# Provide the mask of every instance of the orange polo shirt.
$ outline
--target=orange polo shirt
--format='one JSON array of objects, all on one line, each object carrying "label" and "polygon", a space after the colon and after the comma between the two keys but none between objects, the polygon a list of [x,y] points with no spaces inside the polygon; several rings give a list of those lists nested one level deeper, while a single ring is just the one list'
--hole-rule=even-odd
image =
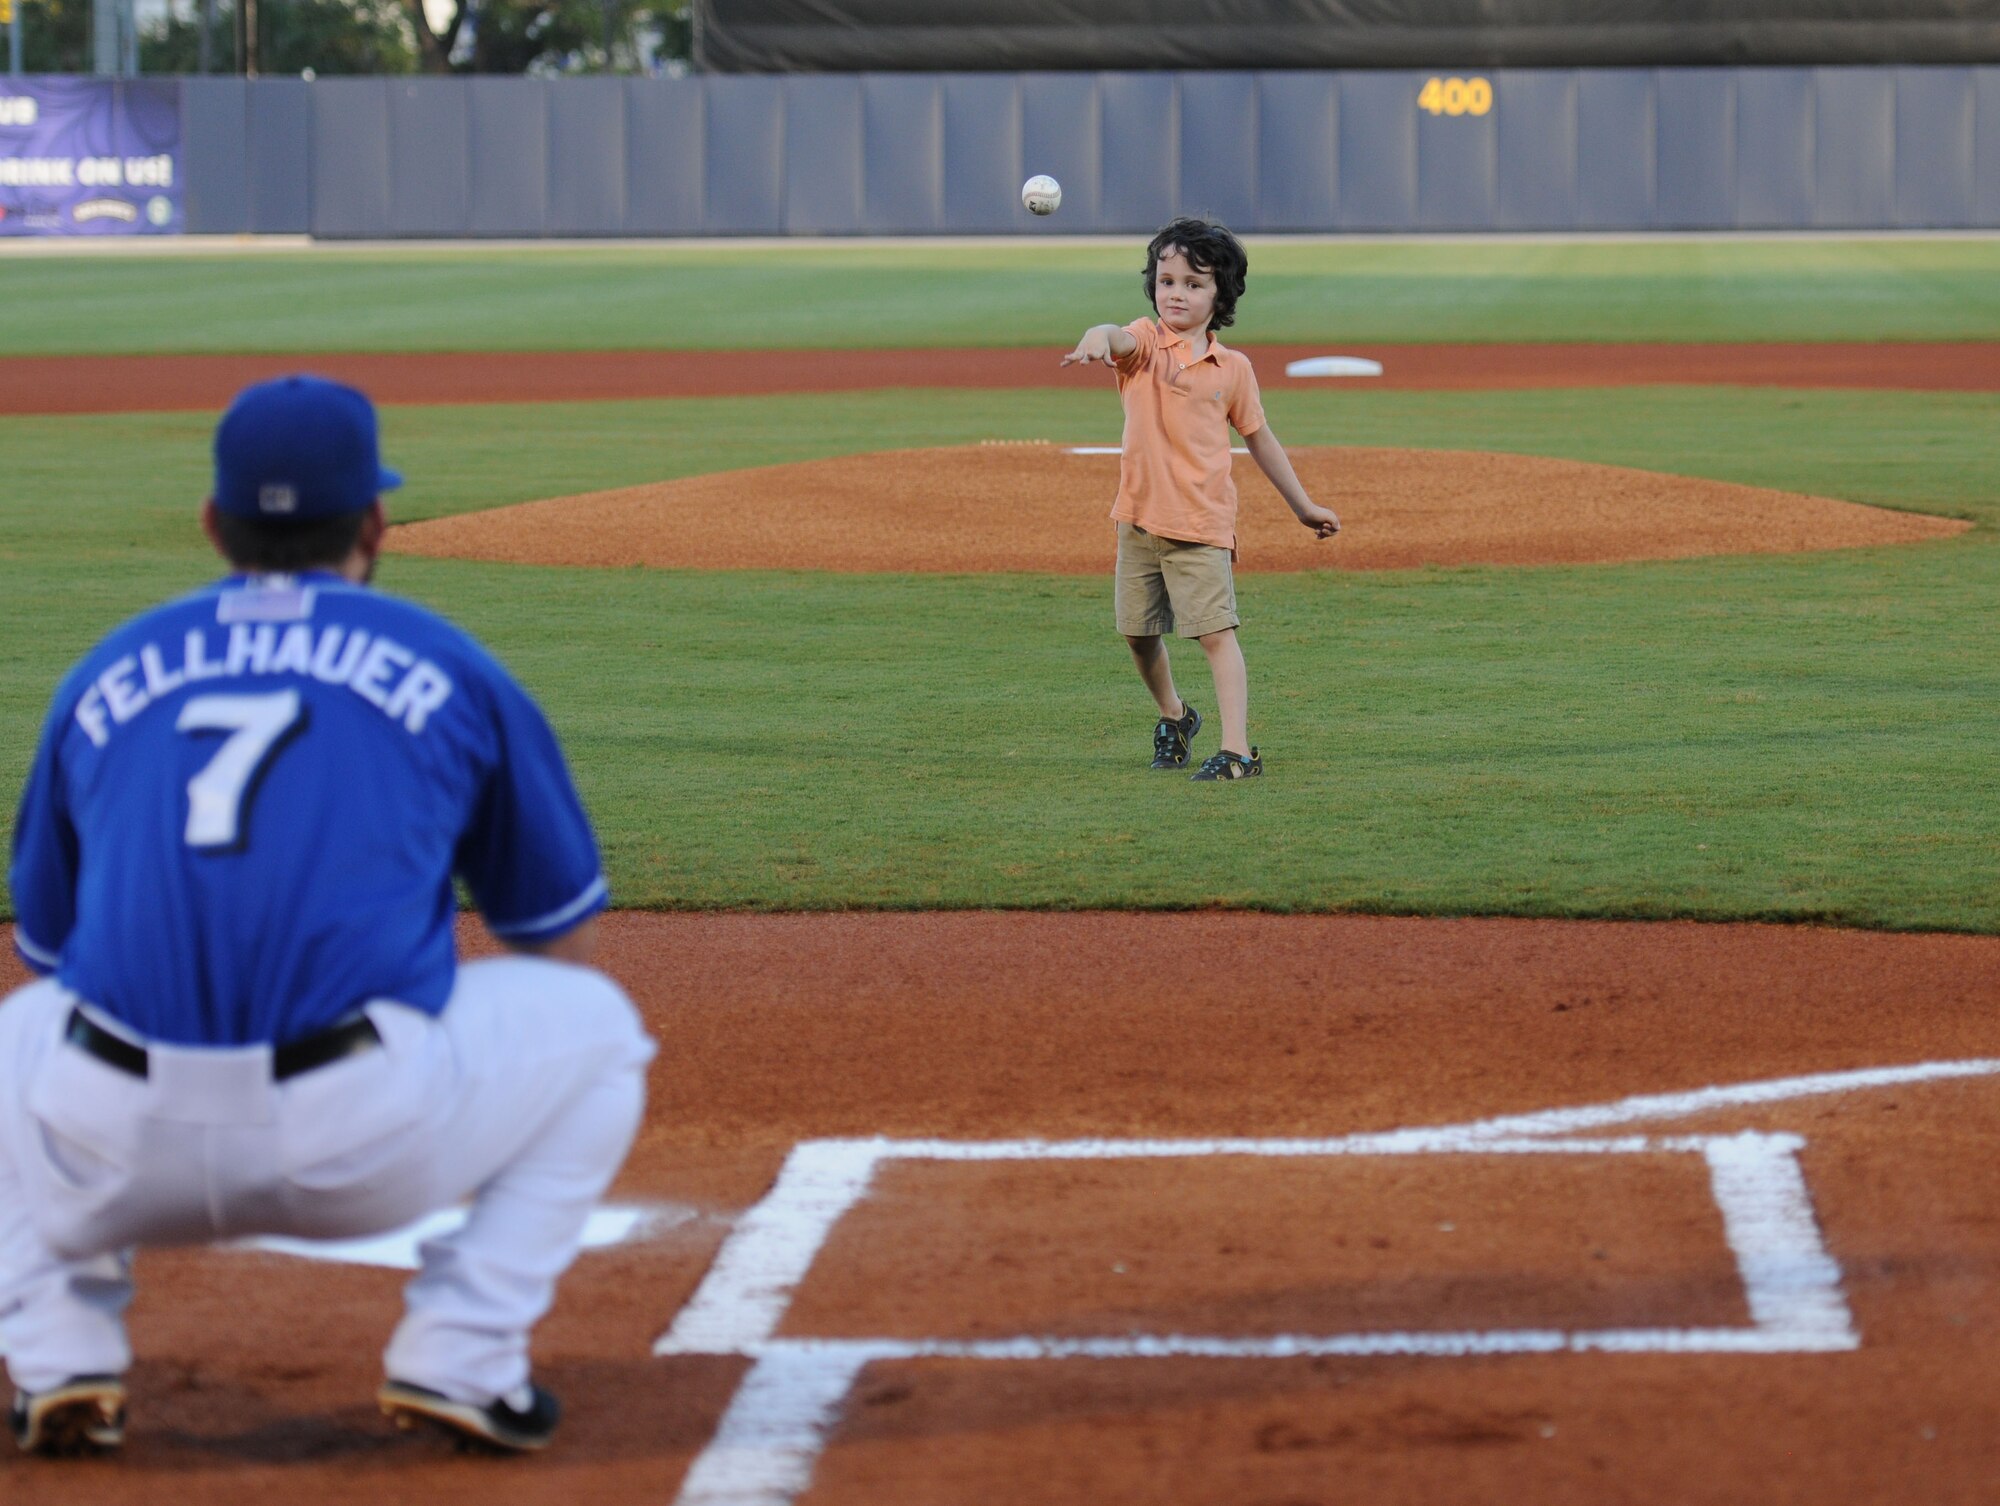
[{"label": "orange polo shirt", "polygon": [[1116,364],[1124,418],[1119,491],[1110,517],[1134,524],[1159,537],[1234,549],[1238,498],[1231,473],[1231,427],[1246,438],[1265,425],[1259,390],[1249,358],[1224,347],[1210,333],[1207,353],[1191,362],[1188,338],[1148,318],[1125,326],[1137,343],[1133,353]]}]

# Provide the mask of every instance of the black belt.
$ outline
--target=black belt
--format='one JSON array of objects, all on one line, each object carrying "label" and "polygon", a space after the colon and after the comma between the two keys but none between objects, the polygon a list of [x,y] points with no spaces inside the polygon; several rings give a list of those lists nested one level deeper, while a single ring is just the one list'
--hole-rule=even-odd
[{"label": "black belt", "polygon": [[[273,1077],[278,1083],[370,1049],[382,1042],[378,1030],[370,1019],[361,1014],[314,1034],[273,1049]],[[149,1056],[146,1048],[135,1044],[99,1026],[79,1009],[72,1009],[65,1031],[65,1039],[114,1069],[142,1079],[149,1076]]]}]

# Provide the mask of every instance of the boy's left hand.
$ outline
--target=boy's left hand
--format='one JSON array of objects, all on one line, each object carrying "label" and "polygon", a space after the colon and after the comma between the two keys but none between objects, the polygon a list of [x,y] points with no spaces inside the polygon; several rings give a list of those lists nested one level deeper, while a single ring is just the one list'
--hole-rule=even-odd
[{"label": "boy's left hand", "polygon": [[1338,518],[1331,510],[1308,503],[1307,508],[1297,513],[1299,521],[1304,525],[1314,530],[1317,537],[1323,539],[1329,538],[1338,533],[1342,527]]}]

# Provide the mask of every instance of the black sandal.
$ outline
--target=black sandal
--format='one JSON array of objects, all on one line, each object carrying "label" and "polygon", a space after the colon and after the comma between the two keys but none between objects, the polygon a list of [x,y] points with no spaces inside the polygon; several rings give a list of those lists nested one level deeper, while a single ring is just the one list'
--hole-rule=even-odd
[{"label": "black sandal", "polygon": [[1191,742],[1200,729],[1203,721],[1198,711],[1183,700],[1184,715],[1178,719],[1163,717],[1157,722],[1154,731],[1154,754],[1150,767],[1156,770],[1185,768],[1191,759]]},{"label": "black sandal", "polygon": [[1196,781],[1225,781],[1262,776],[1263,764],[1259,750],[1253,746],[1247,759],[1233,752],[1219,751],[1209,757],[1190,780]]}]

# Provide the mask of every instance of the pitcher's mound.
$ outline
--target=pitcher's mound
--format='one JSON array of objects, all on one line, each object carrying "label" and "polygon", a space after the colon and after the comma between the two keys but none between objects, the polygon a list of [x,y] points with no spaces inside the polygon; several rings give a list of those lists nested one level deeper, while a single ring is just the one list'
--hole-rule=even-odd
[{"label": "pitcher's mound", "polygon": [[[1114,529],[1107,516],[1118,485],[1118,455],[1078,453],[1062,445],[1008,443],[869,454],[729,472],[518,505],[396,528],[390,546],[405,553],[551,565],[864,571],[1109,573]],[[1324,543],[1300,525],[1248,457],[1237,457],[1240,568],[1247,570],[1388,569],[1437,564],[1585,563],[1885,545],[1950,536],[1971,524],[1815,497],[1574,461],[1492,453],[1308,447],[1290,453],[1308,494],[1340,515],[1345,531]]]}]

